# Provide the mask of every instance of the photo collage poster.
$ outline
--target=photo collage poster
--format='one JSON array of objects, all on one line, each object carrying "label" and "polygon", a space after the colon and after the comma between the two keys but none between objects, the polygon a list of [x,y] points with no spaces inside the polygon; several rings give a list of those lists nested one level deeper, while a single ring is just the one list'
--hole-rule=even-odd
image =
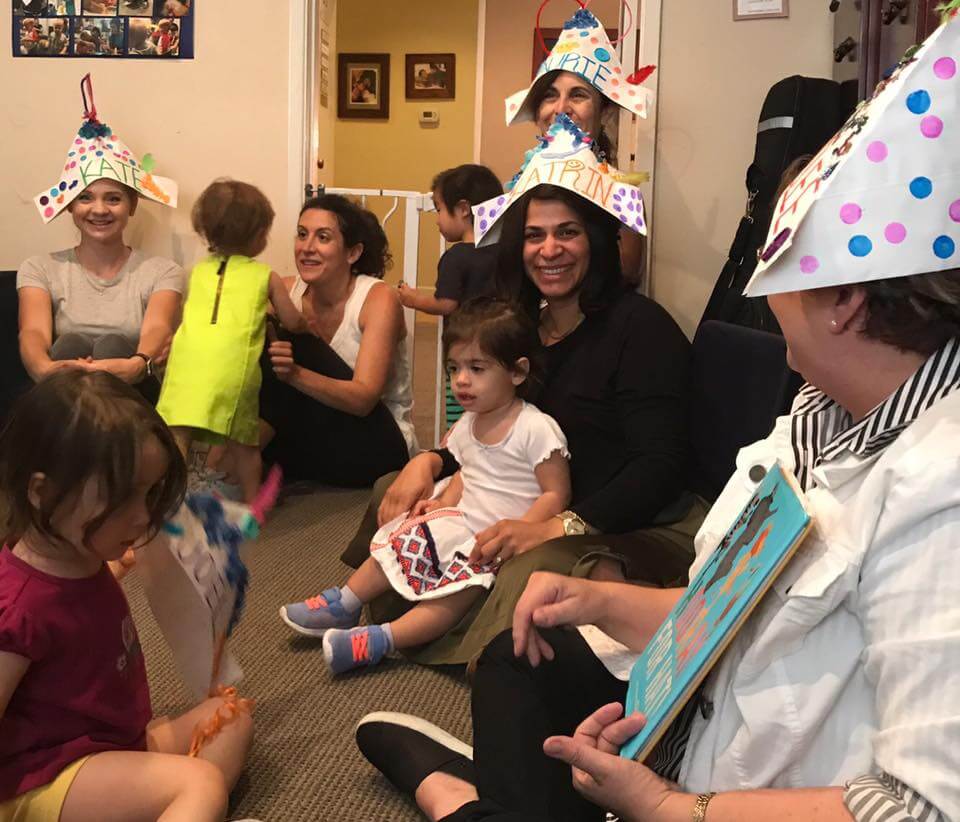
[{"label": "photo collage poster", "polygon": [[194,55],[194,13],[196,0],[12,0],[13,18],[13,55],[17,57],[161,58],[174,59],[192,59]]}]

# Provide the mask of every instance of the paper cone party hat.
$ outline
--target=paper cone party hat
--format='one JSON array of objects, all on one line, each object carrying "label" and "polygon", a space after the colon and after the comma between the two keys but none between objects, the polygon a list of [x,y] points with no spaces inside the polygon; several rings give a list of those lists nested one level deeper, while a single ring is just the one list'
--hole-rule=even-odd
[{"label": "paper cone party hat", "polygon": [[[652,94],[639,84],[653,71],[653,66],[633,72],[624,69],[614,47],[599,20],[581,2],[581,8],[565,23],[558,41],[539,68],[533,82],[526,88],[505,99],[507,125],[536,119],[533,109],[532,91],[542,77],[553,72],[566,71],[579,75],[603,95],[632,113],[646,117]],[[540,33],[538,16],[537,33]]]},{"label": "paper cone party hat", "polygon": [[177,184],[172,180],[152,174],[153,162],[151,155],[145,155],[141,161],[107,125],[99,121],[93,99],[92,83],[89,74],[80,81],[85,110],[84,121],[70,145],[62,169],[56,179],[33,199],[44,222],[48,223],[60,213],[89,185],[100,178],[119,182],[134,190],[139,196],[176,208],[178,191]]},{"label": "paper cone party hat", "polygon": [[529,152],[521,170],[507,185],[505,194],[472,207],[477,246],[495,243],[499,237],[501,216],[524,194],[539,185],[548,184],[568,189],[604,210],[638,233],[646,234],[644,207],[640,190],[627,181],[632,177],[620,173],[617,169],[599,161],[592,150],[592,138],[578,127],[566,114],[559,114],[546,135],[538,138],[537,147]]},{"label": "paper cone party hat", "polygon": [[871,100],[861,104],[842,128],[784,191],[774,210],[768,238],[745,294],[756,296],[934,272],[960,267],[960,19],[956,14],[960,0],[954,0],[944,22],[921,47],[904,59],[890,77],[879,84]]}]

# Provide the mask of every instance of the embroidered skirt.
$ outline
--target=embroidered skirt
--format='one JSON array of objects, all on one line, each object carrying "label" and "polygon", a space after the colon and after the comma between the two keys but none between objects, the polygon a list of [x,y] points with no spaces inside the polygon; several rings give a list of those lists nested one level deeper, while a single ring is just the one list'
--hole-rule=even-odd
[{"label": "embroidered skirt", "polygon": [[379,529],[371,541],[371,555],[376,559],[396,592],[406,599],[412,601],[441,598],[468,587],[478,585],[488,589],[493,585],[497,568],[492,565],[470,564],[467,559],[475,544],[475,535],[468,527],[462,514],[457,508],[440,508],[423,515],[407,519],[406,515],[396,518]]}]

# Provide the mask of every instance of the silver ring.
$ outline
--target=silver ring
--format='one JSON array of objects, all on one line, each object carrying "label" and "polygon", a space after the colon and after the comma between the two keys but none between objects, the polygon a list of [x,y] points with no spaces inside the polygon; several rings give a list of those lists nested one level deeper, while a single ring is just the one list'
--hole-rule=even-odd
[{"label": "silver ring", "polygon": [[496,564],[500,564],[502,561],[501,555],[500,557],[499,555],[494,558],[494,563]]}]

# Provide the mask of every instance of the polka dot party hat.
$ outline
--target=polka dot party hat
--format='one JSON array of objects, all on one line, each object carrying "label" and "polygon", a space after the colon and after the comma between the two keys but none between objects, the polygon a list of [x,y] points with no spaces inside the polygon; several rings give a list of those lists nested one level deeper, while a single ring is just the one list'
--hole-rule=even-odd
[{"label": "polka dot party hat", "polygon": [[139,196],[176,208],[178,191],[177,184],[172,180],[152,174],[153,158],[146,154],[141,161],[107,125],[99,121],[94,103],[91,77],[88,73],[80,83],[85,110],[84,121],[70,145],[60,174],[33,200],[44,222],[48,223],[60,213],[89,185],[98,179],[108,179],[122,183],[137,192]]},{"label": "polka dot party hat", "polygon": [[495,243],[499,237],[501,216],[523,195],[539,185],[548,184],[567,189],[593,203],[636,232],[646,235],[644,206],[640,190],[628,182],[633,176],[621,174],[617,169],[598,160],[592,149],[592,138],[578,127],[566,114],[559,114],[546,135],[537,138],[537,147],[528,152],[522,168],[506,186],[505,194],[473,206],[475,241],[478,246]]},{"label": "polka dot party hat", "polygon": [[[600,21],[586,7],[587,3],[577,0],[581,7],[564,25],[558,41],[539,68],[530,86],[505,99],[507,125],[536,119],[533,109],[532,91],[545,75],[562,71],[572,72],[580,76],[606,97],[634,114],[646,117],[652,94],[640,85],[653,70],[653,66],[628,74],[622,65],[616,51]],[[540,29],[538,12],[536,30],[541,43],[547,51]],[[541,13],[548,0],[539,7]]]},{"label": "polka dot party hat", "polygon": [[960,22],[955,1],[945,15],[945,22],[886,79],[880,83],[871,99],[859,105],[849,120],[785,190],[774,208],[770,229],[757,268],[745,291],[749,297],[935,272],[960,267]]}]

